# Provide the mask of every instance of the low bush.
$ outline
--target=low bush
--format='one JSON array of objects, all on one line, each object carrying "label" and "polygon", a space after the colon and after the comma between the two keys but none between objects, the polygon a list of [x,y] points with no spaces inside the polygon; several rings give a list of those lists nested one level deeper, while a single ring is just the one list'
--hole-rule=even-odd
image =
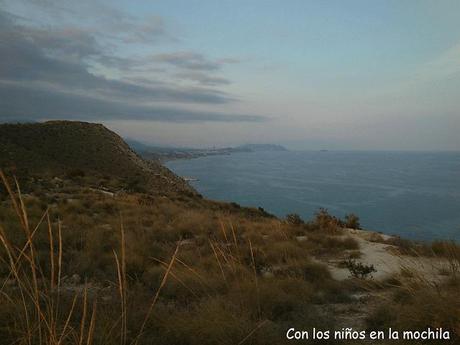
[{"label": "low bush", "polygon": [[352,259],[349,259],[343,262],[342,261],[342,265],[348,269],[352,276],[356,278],[365,279],[371,277],[372,277],[372,273],[378,272],[377,271],[373,265],[367,265]]},{"label": "low bush", "polygon": [[286,223],[296,226],[302,225],[305,223],[301,217],[297,214],[295,213],[290,214],[286,215],[285,219]]},{"label": "low bush", "polygon": [[344,219],[344,225],[346,228],[355,229],[361,229],[360,221],[358,216],[352,213],[351,214],[347,214]]}]

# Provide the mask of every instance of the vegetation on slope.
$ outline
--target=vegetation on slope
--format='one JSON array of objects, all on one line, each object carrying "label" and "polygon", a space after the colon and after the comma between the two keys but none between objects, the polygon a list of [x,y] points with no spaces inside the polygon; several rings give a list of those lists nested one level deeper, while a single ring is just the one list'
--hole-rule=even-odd
[{"label": "vegetation on slope", "polygon": [[[430,281],[406,271],[384,282],[376,282],[352,278],[345,281],[336,281],[324,263],[331,259],[342,260],[359,258],[359,244],[344,234],[343,226],[359,226],[359,220],[353,215],[342,221],[321,209],[312,221],[306,222],[294,214],[281,221],[262,210],[206,200],[186,188],[174,189],[162,177],[165,170],[159,170],[161,186],[137,189],[130,187],[131,173],[123,168],[116,168],[111,160],[102,160],[104,166],[86,165],[99,160],[92,157],[92,148],[81,143],[83,130],[65,151],[74,157],[60,158],[58,150],[45,149],[48,139],[40,146],[39,139],[28,131],[8,131],[0,147],[25,156],[12,156],[8,160],[20,159],[16,172],[20,171],[18,185],[11,174],[2,177],[4,184],[0,189],[0,338],[4,344],[192,344],[284,344],[286,330],[291,327],[299,329],[329,329],[349,327],[353,310],[359,307],[356,295],[365,293],[372,297],[372,305],[365,306],[368,328],[422,329],[427,326],[449,328],[457,338],[460,332],[460,309],[457,293],[459,285],[459,247],[437,244],[432,250],[448,258],[451,265],[442,280]],[[138,170],[146,165],[134,155],[122,151],[124,144],[102,150],[120,163]],[[54,128],[46,135],[58,135],[60,126],[66,127],[68,123],[49,123],[43,128]],[[102,128],[104,143],[119,140]],[[41,157],[35,162],[22,162],[26,157]],[[71,131],[63,130],[69,137],[76,127],[70,123]],[[25,136],[22,143],[12,135]],[[147,167],[149,179],[153,168]]]},{"label": "vegetation on slope", "polygon": [[138,191],[143,190],[151,193],[194,192],[185,182],[157,162],[148,162],[140,158],[119,136],[102,125],[90,123],[69,121],[52,121],[43,123],[23,124],[0,124],[0,167],[12,171],[17,175],[46,173],[52,176],[60,176],[64,173],[75,175],[87,175],[98,174],[102,176],[116,177],[124,180],[127,187]]},{"label": "vegetation on slope", "polygon": [[[219,203],[200,203],[189,197],[174,199],[138,194],[122,194],[113,197],[78,185],[70,180],[47,189],[47,197],[55,201],[49,208],[33,192],[22,196],[24,210],[17,196],[3,200],[1,209],[2,238],[7,245],[0,251],[4,260],[1,271],[4,283],[1,315],[4,327],[0,330],[2,338],[14,342],[27,343],[30,336],[35,339],[42,333],[42,343],[58,344],[53,338],[63,337],[68,344],[87,336],[88,329],[80,333],[85,304],[89,320],[92,308],[97,308],[97,317],[91,337],[93,342],[100,344],[130,343],[135,342],[144,319],[149,313],[149,301],[161,289],[153,312],[146,322],[140,344],[203,344],[238,343],[260,328],[248,344],[280,344],[287,325],[333,327],[333,320],[322,314],[319,306],[327,302],[347,299],[345,292],[331,277],[326,267],[311,258],[310,253],[318,252],[317,243],[297,241],[298,233],[306,231],[255,210],[247,210]],[[33,277],[30,263],[32,246],[26,243],[33,232],[33,262],[37,269],[37,282],[29,281]],[[175,261],[163,286],[163,278],[173,255]],[[119,328],[121,310],[126,314],[125,328]],[[53,315],[50,304],[59,303],[60,313]],[[21,303],[23,290],[32,289],[25,294],[26,307]],[[75,188],[70,199],[65,196],[71,186]],[[12,266],[8,261],[9,251],[14,252]],[[38,304],[43,310],[33,319]],[[12,200],[16,201],[20,211],[17,215]],[[48,330],[49,322],[54,322],[56,329]],[[35,297],[34,284],[42,291]],[[121,283],[117,267],[123,267]],[[25,309],[29,315],[28,325],[24,319]],[[70,310],[72,315],[64,332]],[[334,249],[340,252],[346,247]],[[120,296],[120,283],[123,290]]]},{"label": "vegetation on slope", "polygon": [[[359,249],[354,241],[344,238],[335,218],[321,210],[312,222],[297,224],[276,219],[259,211],[204,200],[188,196],[164,197],[140,193],[122,193],[112,196],[84,186],[72,180],[66,180],[47,187],[45,196],[40,188],[20,197],[17,193],[3,199],[0,209],[1,239],[2,243],[0,272],[2,284],[0,337],[9,343],[36,344],[142,344],[286,344],[285,333],[290,326],[300,329],[343,327],[331,310],[338,305],[353,307],[356,302],[353,296],[360,291],[375,293],[376,308],[371,310],[367,320],[369,329],[412,327],[417,330],[428,325],[448,327],[458,333],[458,272],[446,272],[447,282],[436,285],[405,275],[383,283],[374,283],[356,279],[343,282],[334,280],[325,265],[315,258],[348,257]],[[428,309],[423,299],[429,297],[435,307]],[[404,313],[398,310],[399,303],[404,303],[407,309]],[[378,296],[383,290],[386,296],[380,301]],[[451,262],[458,267],[457,257]]]}]

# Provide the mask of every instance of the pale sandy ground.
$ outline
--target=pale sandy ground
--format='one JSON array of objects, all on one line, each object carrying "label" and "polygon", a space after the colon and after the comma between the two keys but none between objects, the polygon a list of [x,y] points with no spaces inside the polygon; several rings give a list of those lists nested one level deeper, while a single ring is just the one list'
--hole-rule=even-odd
[{"label": "pale sandy ground", "polygon": [[[437,258],[433,258],[399,255],[396,247],[382,242],[392,238],[391,236],[380,234],[375,232],[350,229],[346,229],[344,237],[348,236],[354,238],[359,243],[360,247],[361,257],[355,261],[368,265],[374,265],[377,272],[373,274],[374,281],[382,281],[393,276],[401,274],[401,270],[405,270],[419,279],[435,282],[445,278],[443,272],[449,271],[448,261]],[[331,304],[327,305],[324,311],[325,315],[335,315],[337,329],[350,327],[356,330],[362,330],[366,328],[366,318],[381,305],[391,298],[391,289],[381,289],[365,291],[354,294],[351,302]],[[339,267],[340,262],[344,259],[334,259],[326,262],[334,278],[338,280],[345,280],[351,277],[348,269]],[[387,345],[393,344],[393,342],[388,340],[380,341],[365,340],[357,343]],[[377,240],[381,242],[374,242]]]},{"label": "pale sandy ground", "polygon": [[[384,241],[392,237],[390,236],[368,231],[347,229],[345,235],[353,238],[358,241],[362,255],[357,261],[367,265],[374,265],[377,272],[372,275],[375,280],[383,280],[401,272],[401,268],[415,274],[419,274],[428,280],[433,280],[437,279],[441,276],[443,271],[448,270],[448,263],[444,260],[436,258],[432,258],[411,256],[403,256],[398,254],[395,246],[383,243],[373,242],[372,238],[381,237]],[[350,275],[348,269],[338,267],[340,260],[336,261],[331,261],[327,262],[333,276],[336,280],[346,280]]]}]

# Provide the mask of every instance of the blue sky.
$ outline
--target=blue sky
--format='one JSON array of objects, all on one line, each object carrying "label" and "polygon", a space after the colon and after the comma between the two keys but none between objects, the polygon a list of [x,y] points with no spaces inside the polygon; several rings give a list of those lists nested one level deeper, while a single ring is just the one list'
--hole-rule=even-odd
[{"label": "blue sky", "polygon": [[[126,136],[157,144],[187,146],[223,146],[249,142],[280,143],[298,149],[460,150],[460,27],[460,1],[454,1],[82,1],[52,0],[18,1],[0,0],[3,25],[0,48],[7,57],[0,65],[0,91],[3,95],[1,120],[70,118],[102,122]],[[29,106],[13,101],[17,99],[30,99]]]}]

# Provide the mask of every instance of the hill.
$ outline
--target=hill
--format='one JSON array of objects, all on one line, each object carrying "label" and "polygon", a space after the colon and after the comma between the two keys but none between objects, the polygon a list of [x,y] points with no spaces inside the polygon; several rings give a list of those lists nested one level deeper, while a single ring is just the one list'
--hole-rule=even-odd
[{"label": "hill", "polygon": [[63,174],[84,175],[98,175],[116,177],[132,188],[141,188],[154,193],[166,194],[176,192],[185,192],[194,193],[193,189],[182,180],[157,162],[147,162],[140,157],[124,142],[122,138],[102,125],[83,122],[65,121],[52,121],[43,123],[13,124],[0,124],[0,167],[7,170],[13,170],[19,175],[29,171],[36,173],[46,173],[58,176]]}]

